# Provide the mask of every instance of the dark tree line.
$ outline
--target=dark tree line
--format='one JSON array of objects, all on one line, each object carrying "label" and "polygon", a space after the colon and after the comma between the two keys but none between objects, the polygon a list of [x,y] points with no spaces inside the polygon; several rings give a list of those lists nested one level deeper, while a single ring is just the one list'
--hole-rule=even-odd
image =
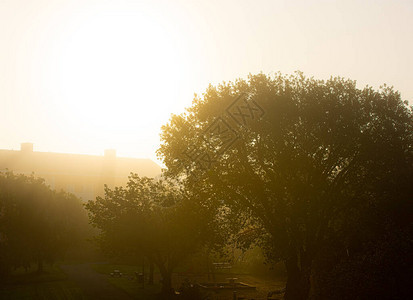
[{"label": "dark tree line", "polygon": [[81,240],[84,227],[87,223],[86,215],[79,199],[73,195],[65,192],[57,192],[46,186],[43,179],[32,176],[19,175],[8,172],[0,175],[0,270],[1,276],[6,276],[14,269],[20,267],[29,268],[32,263],[37,263],[38,272],[42,272],[44,263],[52,263],[58,259],[62,259],[68,249],[75,246]]}]

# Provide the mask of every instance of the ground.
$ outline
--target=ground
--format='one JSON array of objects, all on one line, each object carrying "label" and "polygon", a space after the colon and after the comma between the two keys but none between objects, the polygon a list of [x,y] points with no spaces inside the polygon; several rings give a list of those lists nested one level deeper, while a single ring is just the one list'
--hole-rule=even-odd
[{"label": "ground", "polygon": [[84,294],[88,299],[117,299],[121,300],[134,299],[126,293],[123,289],[117,287],[109,282],[108,276],[103,274],[98,273],[94,270],[92,268],[91,264],[76,264],[74,265],[62,265],[61,267],[63,271],[67,274],[68,280],[72,281],[79,287],[80,287]]},{"label": "ground", "polygon": [[[9,281],[0,285],[0,299],[115,299],[130,299],[149,300],[156,299],[161,287],[159,273],[155,273],[155,284],[151,286],[145,285],[144,289],[135,279],[134,272],[141,271],[139,267],[127,265],[116,265],[105,263],[89,263],[85,264],[64,264],[47,268],[45,273],[39,274],[32,272],[25,274],[20,271],[13,276]],[[215,276],[215,282],[227,282],[227,278],[236,277],[238,282],[242,282],[256,287],[256,291],[250,292],[238,291],[237,297],[245,296],[249,299],[266,299],[267,291],[283,289],[286,282],[282,279],[267,278],[231,272],[218,272]],[[208,276],[203,274],[175,273],[173,277],[173,287],[178,290],[182,282],[187,278],[193,283],[208,282]],[[229,291],[225,293],[211,293],[211,299],[233,299],[233,292]],[[111,278],[110,273],[115,269],[119,270],[125,275],[120,278]],[[212,275],[209,281],[213,281]]]},{"label": "ground", "polygon": [[0,299],[87,299],[78,285],[67,278],[66,274],[56,267],[46,267],[44,273],[39,274],[32,270],[27,273],[23,273],[22,270],[18,270],[13,277],[6,281],[3,281],[0,285]]}]

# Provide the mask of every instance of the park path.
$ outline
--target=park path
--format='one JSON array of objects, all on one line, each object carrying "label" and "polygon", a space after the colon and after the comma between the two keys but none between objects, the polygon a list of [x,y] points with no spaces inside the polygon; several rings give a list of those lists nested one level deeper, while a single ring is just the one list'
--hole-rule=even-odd
[{"label": "park path", "polygon": [[68,275],[68,279],[76,283],[79,288],[81,288],[85,296],[89,299],[116,299],[123,300],[134,299],[127,294],[127,293],[111,284],[108,280],[106,275],[100,274],[93,270],[90,264],[76,264],[72,265],[62,265],[61,267],[63,271]]}]

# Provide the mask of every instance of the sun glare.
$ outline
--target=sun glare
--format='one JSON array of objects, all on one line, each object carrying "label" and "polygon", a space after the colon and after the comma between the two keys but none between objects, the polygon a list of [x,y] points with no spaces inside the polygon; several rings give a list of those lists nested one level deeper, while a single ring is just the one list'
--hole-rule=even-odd
[{"label": "sun glare", "polygon": [[83,15],[71,20],[62,31],[64,36],[50,54],[50,67],[46,76],[57,91],[59,100],[56,104],[69,123],[68,126],[73,126],[84,133],[96,136],[104,132],[101,137],[116,143],[122,142],[121,135],[131,132],[140,137],[145,131],[152,132],[157,131],[173,111],[180,92],[179,88],[188,79],[186,58],[182,49],[183,42],[179,34],[164,20],[149,14],[137,14],[96,12],[92,15]]}]

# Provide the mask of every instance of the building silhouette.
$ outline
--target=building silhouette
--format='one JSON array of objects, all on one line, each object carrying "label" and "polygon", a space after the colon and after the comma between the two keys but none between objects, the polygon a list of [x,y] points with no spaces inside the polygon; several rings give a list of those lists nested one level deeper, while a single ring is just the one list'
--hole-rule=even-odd
[{"label": "building silhouette", "polygon": [[85,201],[94,199],[98,196],[102,196],[104,192],[104,183],[111,187],[125,185],[131,172],[136,173],[140,176],[155,177],[159,176],[162,168],[150,159],[141,159],[117,157],[115,149],[105,150],[103,156],[99,156],[78,154],[71,154],[33,151],[33,143],[22,143],[20,151],[12,150],[0,150],[0,172],[12,171],[17,174],[22,174],[29,175],[33,173],[37,177],[42,177],[52,189],[63,190],[73,193]]}]

